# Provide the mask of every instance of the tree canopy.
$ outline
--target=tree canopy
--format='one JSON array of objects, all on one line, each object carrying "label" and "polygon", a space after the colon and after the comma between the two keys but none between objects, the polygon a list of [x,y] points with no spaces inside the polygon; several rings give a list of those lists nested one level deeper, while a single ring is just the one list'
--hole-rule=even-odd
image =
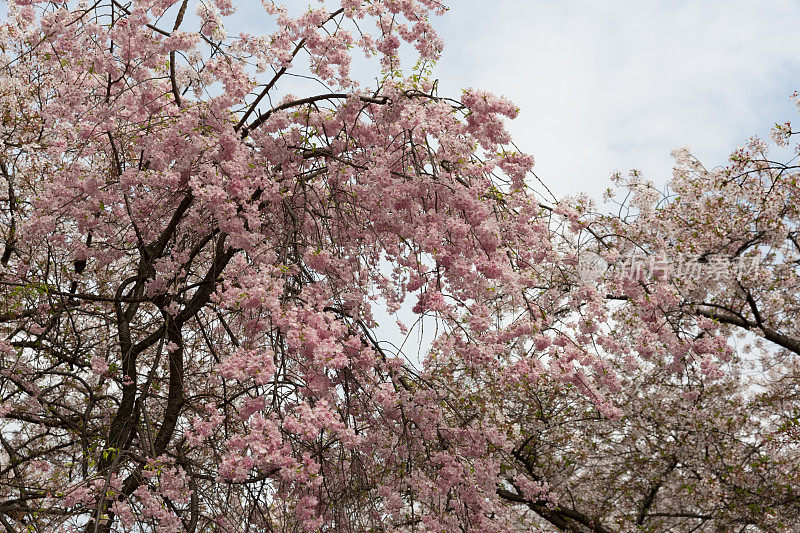
[{"label": "tree canopy", "polygon": [[[755,140],[733,154],[728,165],[708,171],[686,151],[676,152],[676,173],[663,193],[635,172],[614,184],[626,197],[612,215],[582,197],[556,200],[531,180],[532,158],[515,147],[503,123],[519,112],[511,101],[471,88],[454,98],[440,95],[430,69],[443,49],[432,23],[446,8],[436,0],[345,0],[300,7],[263,2],[264,35],[234,34],[223,22],[235,10],[231,0],[179,0],[64,2],[17,0],[8,4],[0,28],[0,296],[0,525],[8,531],[156,532],[467,531],[787,531],[800,525],[798,365],[800,351],[798,199],[797,168],[770,160],[765,143]],[[430,346],[410,351],[402,340],[422,326],[436,331]],[[789,123],[776,127],[776,141],[792,144]],[[382,318],[400,311],[416,317],[387,325]],[[364,82],[354,72],[368,68],[374,81]]]}]

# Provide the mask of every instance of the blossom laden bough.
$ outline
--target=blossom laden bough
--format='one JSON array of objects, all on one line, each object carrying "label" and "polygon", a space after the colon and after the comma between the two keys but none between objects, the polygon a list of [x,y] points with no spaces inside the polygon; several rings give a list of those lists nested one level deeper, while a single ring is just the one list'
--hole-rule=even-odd
[{"label": "blossom laden bough", "polygon": [[[8,192],[3,209],[3,443],[13,469],[4,471],[2,519],[51,531],[102,531],[154,527],[159,530],[242,529],[363,530],[380,523],[395,528],[509,527],[515,516],[497,498],[502,440],[492,416],[461,414],[439,386],[436,367],[421,372],[377,342],[372,307],[382,300],[397,309],[408,298],[418,299],[416,311],[442,320],[449,332],[438,344],[467,352],[472,373],[491,372],[512,356],[511,345],[535,329],[536,315],[522,317],[509,327],[469,318],[540,296],[538,280],[554,257],[546,240],[545,215],[521,185],[532,161],[503,147],[509,140],[501,119],[517,112],[506,100],[470,90],[458,101],[440,97],[424,76],[398,76],[402,43],[413,45],[422,63],[436,60],[442,46],[428,20],[445,8],[433,0],[321,3],[299,14],[266,2],[263,14],[276,28],[269,36],[233,35],[223,26],[234,5],[224,1],[198,3],[194,28],[189,28],[188,2],[10,3],[2,29],[3,176]],[[383,82],[363,87],[350,74],[354,46],[380,58]],[[325,89],[295,96],[285,89],[296,75],[315,77]],[[493,174],[503,168],[514,190]]]}]

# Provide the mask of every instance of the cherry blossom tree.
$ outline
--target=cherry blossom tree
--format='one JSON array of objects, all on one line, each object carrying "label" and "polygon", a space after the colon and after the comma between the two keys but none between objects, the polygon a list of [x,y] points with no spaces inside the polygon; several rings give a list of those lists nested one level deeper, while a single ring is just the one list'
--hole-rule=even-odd
[{"label": "cherry blossom tree", "polygon": [[[2,497],[0,522],[7,530],[78,531],[314,531],[512,529],[521,519],[497,497],[507,430],[503,416],[476,403],[484,375],[511,371],[518,358],[514,346],[531,334],[563,291],[552,283],[558,256],[547,241],[549,216],[523,182],[533,160],[511,149],[501,120],[518,112],[507,100],[471,89],[456,100],[440,97],[425,73],[442,48],[429,19],[444,8],[434,0],[322,3],[296,12],[265,1],[262,14],[271,34],[227,36],[222,19],[234,9],[227,1],[200,2],[193,18],[187,1],[111,2],[11,2],[2,26],[2,174],[4,178],[2,276]],[[452,396],[437,373],[389,348],[375,334],[374,305],[396,311],[408,297],[413,310],[446,330],[429,356],[464,386]],[[356,51],[381,74],[375,85],[360,84],[350,72]],[[582,376],[585,389],[600,389],[603,374]],[[414,67],[402,74],[404,47],[417,56]],[[500,320],[506,309],[527,309],[512,321]]]},{"label": "cherry blossom tree", "polygon": [[[636,529],[663,531],[725,530],[790,531],[798,527],[800,448],[798,436],[800,331],[797,320],[800,301],[796,292],[800,260],[797,166],[778,162],[770,156],[767,143],[754,138],[731,155],[729,164],[708,170],[687,149],[675,150],[675,173],[663,193],[637,172],[615,178],[616,189],[608,189],[609,200],[624,195],[615,214],[598,214],[585,197],[562,204],[566,216],[573,221],[571,244],[579,275],[596,299],[606,300],[608,334],[597,337],[616,364],[623,390],[617,396],[621,417],[614,421],[595,416],[583,397],[570,393],[538,392],[537,407],[520,410],[526,421],[544,430],[531,431],[530,442],[521,449],[534,480],[546,480],[565,506],[561,518],[569,527],[571,515],[589,517],[597,530]],[[781,146],[794,149],[790,123],[776,125],[774,138]],[[521,394],[517,404],[530,406],[530,394]]]},{"label": "cherry blossom tree", "polygon": [[[784,438],[784,425],[797,414],[786,406],[797,396],[778,390],[773,382],[770,392],[752,393],[752,377],[738,364],[727,365],[724,378],[709,378],[691,361],[680,374],[658,361],[632,369],[618,368],[624,388],[616,395],[620,416],[611,419],[599,415],[587,399],[569,386],[541,381],[508,394],[516,408],[508,410],[521,432],[511,453],[529,488],[540,491],[540,497],[527,499],[530,510],[542,527],[563,531],[789,531],[796,529],[800,498],[797,487],[800,465],[796,443]],[[780,369],[781,380],[796,382],[796,374]]]},{"label": "cherry blossom tree", "polygon": [[[446,8],[435,0],[346,0],[295,7],[262,2],[264,35],[229,34],[223,22],[235,9],[227,0],[48,2],[18,0],[7,4],[0,30],[0,172],[2,176],[0,282],[0,524],[8,531],[528,531],[546,528],[570,531],[687,530],[704,526],[782,528],[796,515],[796,391],[795,258],[796,186],[791,173],[744,151],[729,173],[705,172],[685,157],[677,195],[662,202],[639,182],[632,183],[634,218],[594,216],[580,203],[545,203],[528,182],[532,159],[514,148],[503,121],[518,114],[513,103],[473,88],[452,99],[440,95],[429,71],[443,48],[431,20]],[[612,264],[635,248],[653,256],[665,242],[670,252],[759,258],[763,269],[730,280],[694,280],[666,275],[632,278],[613,268],[586,280],[579,269],[585,251]],[[731,336],[737,329],[776,345],[779,353],[755,346],[774,369],[761,394],[750,395]],[[429,348],[410,354],[400,344],[420,324],[436,332]],[[378,318],[406,310],[419,319],[378,324]],[[726,198],[738,182],[747,194]],[[687,227],[699,227],[699,238],[687,240]]]}]

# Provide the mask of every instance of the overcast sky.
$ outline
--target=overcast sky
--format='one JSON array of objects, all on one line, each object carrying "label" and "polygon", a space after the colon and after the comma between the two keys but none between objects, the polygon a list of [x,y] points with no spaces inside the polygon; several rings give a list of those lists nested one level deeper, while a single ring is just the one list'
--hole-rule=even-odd
[{"label": "overcast sky", "polygon": [[651,179],[662,184],[672,172],[671,149],[690,145],[708,166],[723,164],[729,152],[753,134],[767,136],[772,123],[794,118],[796,111],[789,98],[800,86],[800,1],[674,0],[661,1],[623,0],[594,1],[582,0],[457,0],[437,25],[446,42],[445,56],[436,69],[442,92],[454,92],[465,86],[479,87],[510,97],[523,111],[510,127],[519,146],[536,157],[536,172],[558,195],[583,190],[599,195],[608,185],[608,176],[615,170],[641,169]]}]

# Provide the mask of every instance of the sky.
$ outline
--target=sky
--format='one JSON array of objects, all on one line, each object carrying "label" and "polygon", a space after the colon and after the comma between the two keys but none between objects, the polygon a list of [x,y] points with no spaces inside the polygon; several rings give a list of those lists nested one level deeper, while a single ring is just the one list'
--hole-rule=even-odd
[{"label": "sky", "polygon": [[767,138],[773,123],[795,118],[796,108],[789,98],[800,86],[800,1],[677,0],[661,1],[515,0],[458,0],[436,24],[447,45],[435,72],[443,93],[456,93],[463,87],[476,87],[507,96],[521,108],[520,116],[509,126],[517,144],[536,158],[535,172],[558,196],[585,191],[598,198],[609,184],[610,173],[636,168],[661,185],[672,175],[671,149],[689,145],[708,168],[725,163],[728,154],[754,134]]}]

